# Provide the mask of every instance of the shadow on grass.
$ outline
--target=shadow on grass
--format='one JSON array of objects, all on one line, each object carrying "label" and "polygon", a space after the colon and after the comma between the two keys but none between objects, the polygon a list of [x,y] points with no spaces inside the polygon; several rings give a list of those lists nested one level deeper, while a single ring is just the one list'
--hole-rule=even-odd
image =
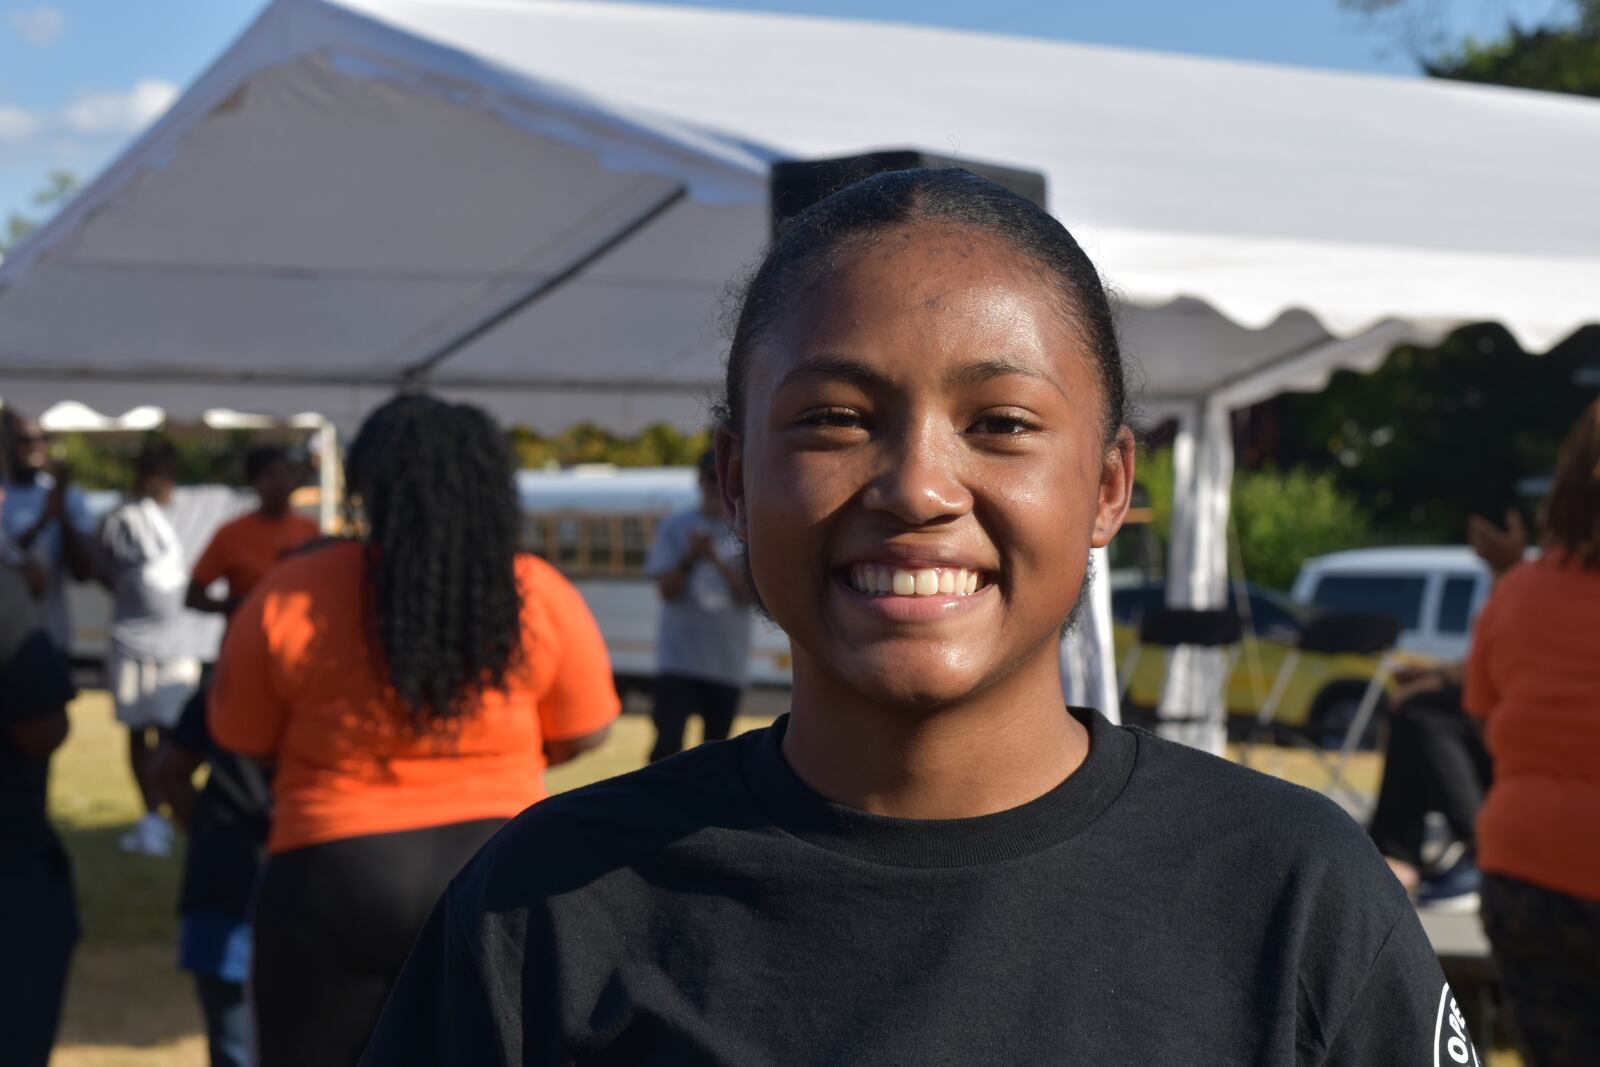
[{"label": "shadow on grass", "polygon": [[129,824],[78,828],[63,826],[60,834],[72,859],[83,933],[75,954],[59,1043],[143,1047],[164,1045],[200,1031],[201,1023],[190,977],[178,969],[176,908],[182,865],[182,842],[171,858],[124,854],[117,845]]}]

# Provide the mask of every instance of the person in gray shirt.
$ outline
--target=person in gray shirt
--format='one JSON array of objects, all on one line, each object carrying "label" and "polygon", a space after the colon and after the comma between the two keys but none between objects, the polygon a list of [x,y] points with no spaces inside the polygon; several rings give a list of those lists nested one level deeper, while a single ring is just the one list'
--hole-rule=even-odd
[{"label": "person in gray shirt", "polygon": [[700,714],[706,740],[722,740],[729,735],[745,682],[751,638],[750,591],[735,564],[739,545],[724,513],[711,450],[699,459],[700,506],[670,516],[658,524],[645,569],[657,580],[663,600],[657,644],[658,655],[653,714],[658,736],[650,756],[652,762],[680,752],[688,716]]},{"label": "person in gray shirt", "polygon": [[158,812],[162,799],[151,767],[158,734],[175,726],[184,705],[200,682],[201,662],[195,651],[194,619],[184,607],[191,560],[172,520],[172,505],[178,473],[178,457],[170,443],[148,442],[137,460],[135,492],[129,500],[106,517],[101,532],[106,579],[114,597],[106,671],[117,720],[129,729],[131,767],[147,812],[121,842],[123,850],[161,856],[172,852],[174,833],[171,823]]}]

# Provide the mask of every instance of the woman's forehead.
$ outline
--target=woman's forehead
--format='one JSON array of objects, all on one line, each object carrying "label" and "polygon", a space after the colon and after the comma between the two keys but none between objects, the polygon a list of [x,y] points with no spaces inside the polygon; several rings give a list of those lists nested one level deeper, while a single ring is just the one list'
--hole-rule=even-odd
[{"label": "woman's forehead", "polygon": [[828,351],[860,359],[886,358],[905,348],[928,361],[970,357],[976,349],[987,356],[1038,362],[1043,370],[1081,364],[1083,353],[1076,331],[1066,319],[1060,294],[1040,268],[1003,242],[969,227],[933,226],[893,232],[843,256],[828,270],[815,276],[760,344],[762,369],[784,374],[790,364]]}]

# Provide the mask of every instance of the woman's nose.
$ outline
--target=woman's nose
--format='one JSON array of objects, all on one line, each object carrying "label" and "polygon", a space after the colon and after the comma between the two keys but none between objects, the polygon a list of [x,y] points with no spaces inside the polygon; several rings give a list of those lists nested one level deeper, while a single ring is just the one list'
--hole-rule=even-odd
[{"label": "woman's nose", "polygon": [[887,451],[885,468],[870,484],[863,498],[867,508],[890,514],[909,525],[921,525],[966,513],[972,506],[972,496],[961,474],[961,461],[956,449],[933,432],[921,431],[909,435]]}]

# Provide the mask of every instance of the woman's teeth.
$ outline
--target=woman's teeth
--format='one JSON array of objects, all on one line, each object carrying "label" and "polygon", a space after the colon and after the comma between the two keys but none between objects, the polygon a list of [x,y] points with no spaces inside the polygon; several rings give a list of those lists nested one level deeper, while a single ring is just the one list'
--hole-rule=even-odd
[{"label": "woman's teeth", "polygon": [[958,568],[930,568],[911,570],[871,565],[856,565],[848,569],[848,582],[855,590],[871,595],[890,596],[970,596],[976,592],[982,583],[981,572]]}]

